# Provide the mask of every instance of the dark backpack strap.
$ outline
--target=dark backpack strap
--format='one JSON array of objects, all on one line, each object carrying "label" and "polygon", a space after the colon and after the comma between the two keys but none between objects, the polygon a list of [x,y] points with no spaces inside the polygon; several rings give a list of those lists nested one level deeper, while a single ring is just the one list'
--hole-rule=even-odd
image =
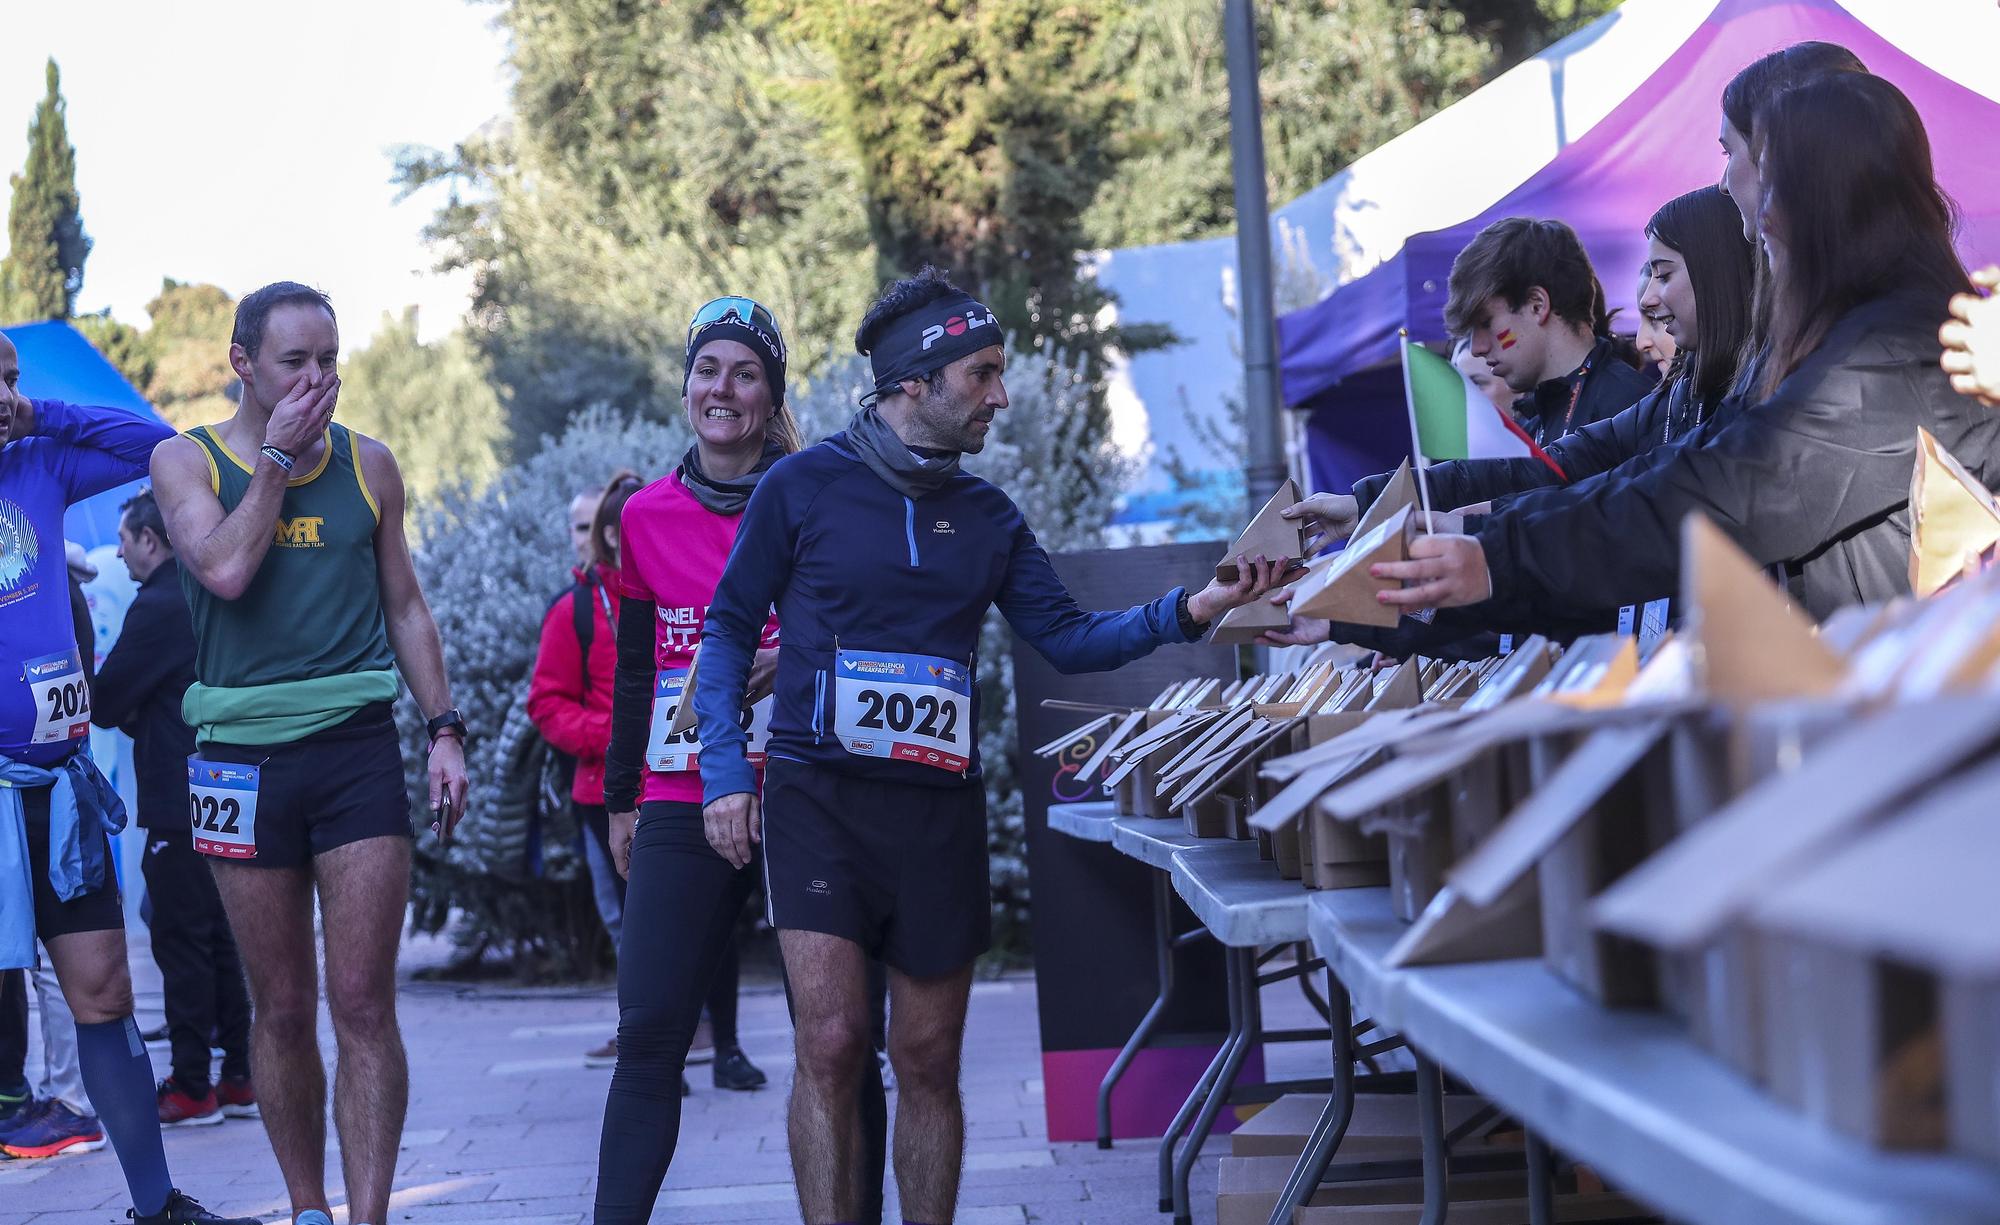
[{"label": "dark backpack strap", "polygon": [[589,664],[589,655],[595,632],[594,602],[594,576],[587,576],[575,584],[572,591],[572,608],[574,629],[581,649],[581,657],[583,692],[587,695],[591,688],[591,674]]}]

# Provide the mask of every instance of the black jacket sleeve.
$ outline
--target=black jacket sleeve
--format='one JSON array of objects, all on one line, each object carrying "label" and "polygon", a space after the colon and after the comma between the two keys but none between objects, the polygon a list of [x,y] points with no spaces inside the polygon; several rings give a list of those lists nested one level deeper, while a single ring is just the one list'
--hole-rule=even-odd
[{"label": "black jacket sleeve", "polygon": [[[92,721],[102,727],[117,728],[133,735],[139,712],[154,689],[168,681],[177,669],[191,663],[192,639],[185,629],[177,636],[168,612],[150,592],[142,590],[129,609],[119,636],[98,671],[92,693]],[[178,591],[170,595],[179,600]]]},{"label": "black jacket sleeve", "polygon": [[[1906,506],[1916,435],[1937,380],[1934,303],[1877,302],[1851,312],[1766,401],[1742,412],[1714,434],[1699,430],[1653,466],[1628,477],[1601,478],[1491,517],[1479,533],[1498,601],[1552,614],[1580,608],[1611,608],[1671,595],[1679,588],[1681,522],[1690,512],[1704,513],[1761,566],[1801,561],[1854,533],[1866,532]],[[1849,601],[1893,593],[1850,593]]]},{"label": "black jacket sleeve", "polygon": [[605,804],[608,812],[631,812],[637,808],[646,742],[650,731],[655,672],[655,629],[658,615],[656,603],[627,596],[620,603],[616,644],[617,659],[613,691],[611,738],[605,760]]}]

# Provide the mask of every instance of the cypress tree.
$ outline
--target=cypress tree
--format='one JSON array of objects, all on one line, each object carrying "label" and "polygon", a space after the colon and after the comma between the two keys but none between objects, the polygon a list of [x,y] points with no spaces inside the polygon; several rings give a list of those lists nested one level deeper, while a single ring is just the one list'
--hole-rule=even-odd
[{"label": "cypress tree", "polygon": [[84,230],[75,180],[75,150],[69,141],[58,66],[52,57],[46,67],[46,91],[28,128],[28,152],[23,172],[11,176],[12,195],[8,218],[9,251],[0,265],[0,310],[10,322],[70,318],[82,283],[84,264],[92,245]]}]

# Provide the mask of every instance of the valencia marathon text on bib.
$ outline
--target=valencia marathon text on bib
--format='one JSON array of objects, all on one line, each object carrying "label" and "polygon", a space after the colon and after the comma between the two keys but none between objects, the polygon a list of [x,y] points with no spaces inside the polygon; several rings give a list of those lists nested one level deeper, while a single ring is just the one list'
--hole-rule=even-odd
[{"label": "valencia marathon text on bib", "polygon": [[188,761],[191,830],[195,851],[212,856],[233,859],[254,859],[257,855],[255,832],[260,769],[254,765],[206,761],[191,755]]},{"label": "valencia marathon text on bib", "polygon": [[71,650],[25,661],[22,674],[35,704],[36,716],[30,742],[37,745],[63,742],[87,737],[91,719],[90,694],[84,675],[79,651]]},{"label": "valencia marathon text on bib", "polygon": [[[687,674],[685,669],[662,669],[656,675],[656,688],[645,760],[648,769],[656,773],[677,773],[697,770],[701,746],[697,725],[692,724],[678,734],[669,733],[685,693]],[[774,699],[768,696],[742,713],[741,723],[747,735],[746,756],[752,766],[762,765],[766,757]]]},{"label": "valencia marathon text on bib", "polygon": [[850,754],[913,762],[963,774],[971,762],[974,722],[971,675],[966,664],[924,655],[840,650],[835,655],[835,733]]}]

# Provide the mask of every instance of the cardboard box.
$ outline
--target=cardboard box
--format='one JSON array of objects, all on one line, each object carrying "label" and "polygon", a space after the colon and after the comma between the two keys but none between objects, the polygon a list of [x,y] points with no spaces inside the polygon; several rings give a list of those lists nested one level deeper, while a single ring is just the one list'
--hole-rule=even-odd
[{"label": "cardboard box", "polygon": [[1364,533],[1358,531],[1341,552],[1313,562],[1295,587],[1291,608],[1293,614],[1356,624],[1392,627],[1399,621],[1400,612],[1379,602],[1376,593],[1401,586],[1396,580],[1377,580],[1370,575],[1369,567],[1377,563],[1407,560],[1409,544],[1414,527],[1407,505]]},{"label": "cardboard box", "polygon": [[1245,557],[1254,563],[1259,557],[1288,563],[1288,568],[1301,568],[1308,553],[1305,542],[1306,532],[1303,522],[1284,519],[1281,512],[1302,500],[1298,486],[1289,477],[1255,515],[1215,568],[1215,578],[1220,582],[1232,584],[1239,580],[1238,557]]},{"label": "cardboard box", "polygon": [[[1968,1151],[1991,1151],[1990,1119],[1996,1090],[1991,1037],[1976,1002],[2000,986],[2000,927],[1992,922],[1995,869],[2000,861],[2000,759],[1989,759],[1927,792],[1919,802],[1776,888],[1750,918],[1765,959],[1764,1026],[1768,1082],[1773,1094],[1840,1131],[1885,1147],[1934,1149],[1960,1128]],[[1947,983],[1955,1004],[1947,1026]]]}]

